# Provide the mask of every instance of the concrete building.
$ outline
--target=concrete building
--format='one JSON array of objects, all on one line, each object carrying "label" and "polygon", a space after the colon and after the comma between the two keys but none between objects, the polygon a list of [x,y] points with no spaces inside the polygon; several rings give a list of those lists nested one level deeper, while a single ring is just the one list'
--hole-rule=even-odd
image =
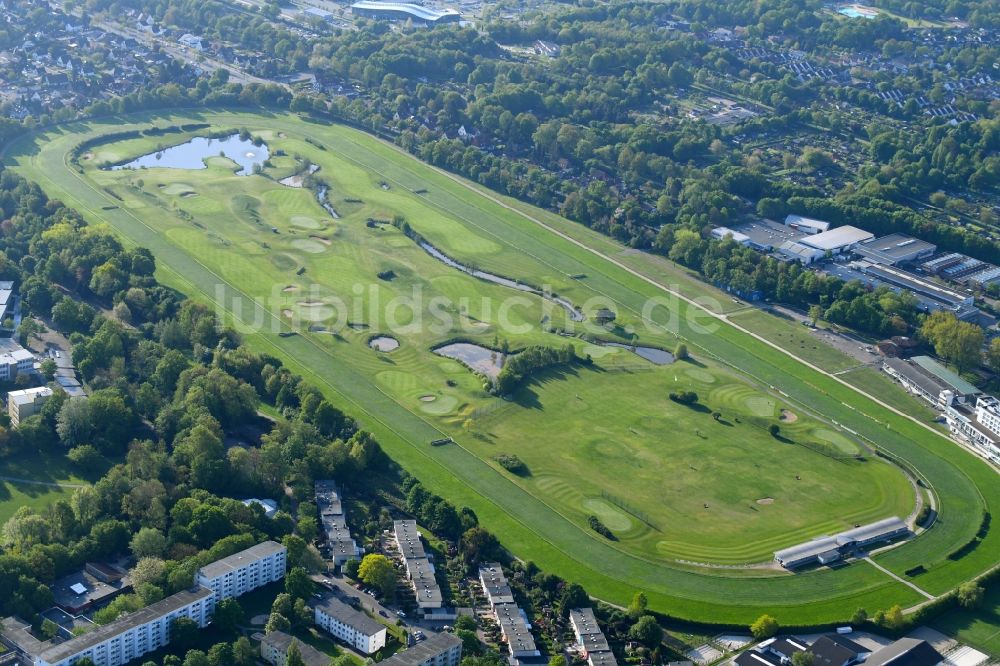
[{"label": "concrete building", "polygon": [[883,360],[882,369],[901,384],[910,393],[920,396],[938,409],[943,410],[955,404],[962,404],[980,393],[978,389],[956,376],[956,380],[948,381],[938,374],[928,371],[926,364],[918,363],[917,360],[925,357],[914,357],[913,359],[887,358]]},{"label": "concrete building", "polygon": [[287,551],[283,545],[273,541],[265,541],[250,548],[207,565],[198,570],[196,574],[196,582],[214,592],[214,604],[226,598],[238,597],[257,588],[282,579],[285,575]]},{"label": "concrete building", "polygon": [[362,0],[351,5],[352,13],[357,16],[379,20],[400,21],[412,20],[413,22],[429,25],[456,23],[460,22],[460,13],[452,9],[436,10],[416,4],[397,2],[381,2],[369,0]]},{"label": "concrete building", "polygon": [[367,655],[373,654],[386,645],[386,627],[335,598],[328,598],[314,607],[314,620],[316,625],[331,635]]},{"label": "concrete building", "polygon": [[805,217],[797,215],[791,214],[785,217],[784,224],[789,227],[809,235],[817,234],[825,232],[829,230],[830,226],[830,222]]},{"label": "concrete building", "polygon": [[288,650],[293,644],[297,647],[305,666],[330,666],[331,658],[324,653],[282,631],[274,631],[264,636],[260,645],[260,653],[263,660],[272,666],[285,666]]},{"label": "concrete building", "polygon": [[892,265],[903,263],[913,263],[928,258],[936,252],[937,245],[901,234],[891,234],[886,236],[870,240],[857,245],[854,249],[855,253],[879,264]]},{"label": "concrete building", "polygon": [[798,241],[804,245],[833,254],[838,254],[851,249],[861,243],[874,238],[874,234],[852,226],[846,225],[823,232],[805,236]]},{"label": "concrete building", "polygon": [[443,595],[436,580],[434,567],[425,550],[415,520],[394,521],[394,535],[407,576],[413,589],[418,607],[427,615],[435,614],[435,609],[441,609],[443,605]]},{"label": "concrete building", "polygon": [[604,634],[598,625],[592,608],[579,608],[570,610],[570,622],[578,645],[582,651],[590,666],[617,666],[617,661]]},{"label": "concrete building", "polygon": [[326,546],[329,550],[329,556],[335,566],[341,566],[349,560],[360,558],[363,552],[351,535],[346,522],[346,515],[343,509],[343,502],[335,482],[331,480],[320,480],[315,482],[314,487],[315,500],[317,507],[322,531]]},{"label": "concrete building", "polygon": [[994,396],[979,396],[976,400],[974,409],[967,404],[952,404],[945,412],[951,434],[975,447],[987,458],[995,463],[1000,464],[1000,402]]},{"label": "concrete building", "polygon": [[452,633],[443,632],[433,634],[428,638],[401,652],[398,652],[381,663],[382,666],[458,666],[462,657],[462,641]]},{"label": "concrete building", "polygon": [[872,545],[888,541],[909,534],[909,527],[897,516],[842,532],[833,536],[821,537],[805,543],[774,552],[775,561],[787,569],[792,569],[810,564],[817,563],[825,565],[838,561]]},{"label": "concrete building", "polygon": [[798,261],[804,265],[808,265],[820,260],[825,257],[825,252],[821,250],[811,247],[795,241],[785,241],[776,248],[777,253],[783,258],[793,261]]},{"label": "concrete building", "polygon": [[18,427],[21,421],[38,412],[53,394],[52,388],[47,387],[32,388],[8,392],[7,399],[8,414],[11,420],[11,424],[14,428]]},{"label": "concrete building", "polygon": [[807,235],[803,232],[767,219],[761,219],[734,226],[733,230],[747,237],[749,247],[762,252],[769,252],[786,242],[796,242]]},{"label": "concrete building", "polygon": [[3,622],[3,634],[5,639],[16,646],[18,651],[26,656],[34,666],[69,666],[78,660],[88,657],[97,666],[120,666],[169,644],[171,624],[178,618],[189,618],[203,629],[209,623],[214,605],[212,591],[201,586],[177,593],[137,611],[125,615],[107,625],[99,626],[82,635],[57,643],[51,641],[39,642],[27,633],[27,626],[19,630],[11,617]]},{"label": "concrete building", "polygon": [[11,342],[3,346],[6,347],[0,351],[0,381],[8,382],[13,380],[20,374],[32,371],[35,360],[34,355],[29,351],[24,349],[15,343]]},{"label": "concrete building", "polygon": [[11,281],[0,281],[0,322],[8,315],[8,310],[14,301],[14,283]]},{"label": "concrete building", "polygon": [[731,238],[740,245],[749,246],[750,244],[750,237],[742,233],[729,228],[720,226],[711,230],[711,238],[719,240],[723,240],[727,238]]},{"label": "concrete building", "polygon": [[50,586],[56,606],[70,614],[77,615],[109,602],[116,596],[131,588],[131,581],[128,573],[106,565],[91,562],[86,564],[84,568],[64,576],[54,581]]}]

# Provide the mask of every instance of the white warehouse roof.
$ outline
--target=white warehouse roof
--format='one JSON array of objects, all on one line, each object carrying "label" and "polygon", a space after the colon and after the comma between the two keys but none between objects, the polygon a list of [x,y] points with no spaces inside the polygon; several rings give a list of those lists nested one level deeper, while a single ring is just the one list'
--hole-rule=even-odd
[{"label": "white warehouse roof", "polygon": [[852,226],[846,225],[821,233],[799,239],[800,243],[825,251],[837,251],[851,247],[857,244],[874,238],[874,234]]}]

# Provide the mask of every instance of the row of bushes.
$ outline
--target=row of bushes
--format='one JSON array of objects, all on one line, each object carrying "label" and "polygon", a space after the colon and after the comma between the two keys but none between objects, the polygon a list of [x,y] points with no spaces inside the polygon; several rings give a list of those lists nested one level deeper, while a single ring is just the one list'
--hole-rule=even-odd
[{"label": "row of bushes", "polygon": [[557,348],[538,345],[529,347],[514,356],[508,357],[494,383],[495,392],[499,395],[510,394],[519,383],[533,372],[541,369],[560,365],[569,364],[577,360],[575,348],[572,344],[567,344],[563,347]]},{"label": "row of bushes", "polygon": [[610,540],[615,541],[618,539],[605,524],[595,515],[589,515],[588,519],[589,527],[599,534]]}]

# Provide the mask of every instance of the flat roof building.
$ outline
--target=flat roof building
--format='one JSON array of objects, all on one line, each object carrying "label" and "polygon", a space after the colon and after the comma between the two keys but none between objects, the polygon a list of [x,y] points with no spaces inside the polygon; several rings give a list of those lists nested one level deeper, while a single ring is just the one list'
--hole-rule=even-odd
[{"label": "flat roof building", "polygon": [[512,659],[521,659],[541,656],[537,647],[532,635],[524,613],[519,607],[512,603],[496,604],[494,611],[504,641],[507,645]]},{"label": "flat roof building", "polygon": [[723,226],[712,229],[711,233],[711,237],[718,240],[723,240],[729,237],[739,244],[746,246],[750,246],[750,237],[745,234]]},{"label": "flat roof building", "polygon": [[499,603],[514,603],[513,593],[508,583],[499,563],[489,563],[479,567],[479,579],[485,596],[491,607]]},{"label": "flat roof building", "polygon": [[929,311],[942,310],[951,312],[961,320],[969,321],[979,319],[980,311],[974,306],[974,297],[970,294],[963,294],[947,288],[921,276],[893,266],[877,264],[867,261],[858,261],[850,263],[851,267],[872,278],[879,284],[884,284],[898,292],[912,292],[917,298],[924,309]]},{"label": "flat roof building", "polygon": [[1000,402],[994,396],[979,396],[976,400],[974,410],[967,404],[952,404],[945,412],[948,424],[952,433],[972,445],[988,459],[1000,465]]},{"label": "flat roof building", "polygon": [[198,569],[195,582],[215,592],[215,603],[227,598],[236,597],[268,584],[282,579],[285,575],[287,550],[284,546],[274,541],[266,541]]},{"label": "flat roof building", "polygon": [[583,651],[590,666],[617,666],[617,661],[603,632],[599,627],[592,608],[579,608],[570,610],[570,622],[578,645]]},{"label": "flat roof building", "polygon": [[458,666],[461,661],[462,653],[462,641],[452,633],[442,632],[433,634],[428,638],[401,652],[395,654],[382,662],[382,666]]},{"label": "flat roof building", "polygon": [[31,352],[21,347],[15,343],[8,343],[3,350],[0,350],[0,381],[11,381],[19,374],[29,372],[33,369],[35,358]]},{"label": "flat roof building", "polygon": [[400,21],[411,20],[415,22],[433,25],[459,22],[461,13],[452,9],[437,10],[410,3],[392,2],[380,2],[369,0],[361,0],[351,5],[352,13],[358,16],[380,20]]},{"label": "flat roof building", "polygon": [[831,227],[829,222],[792,214],[786,216],[784,223],[787,226],[810,235],[826,232]]},{"label": "flat roof building", "polygon": [[804,265],[809,265],[821,259],[825,256],[825,252],[821,250],[793,241],[785,241],[776,248],[777,253],[787,260],[798,261]]},{"label": "flat roof building", "polygon": [[54,581],[50,586],[56,606],[70,614],[77,615],[108,602],[131,587],[131,581],[126,573],[115,570],[114,576],[103,571],[105,567],[89,562],[83,569],[66,575]]},{"label": "flat roof building", "polygon": [[761,251],[768,252],[787,241],[795,242],[807,235],[800,231],[767,219],[760,219],[735,226],[732,230],[747,236],[749,247]]},{"label": "flat roof building", "polygon": [[787,569],[791,569],[814,563],[829,564],[852,554],[858,550],[874,544],[893,539],[900,536],[909,534],[909,528],[899,517],[892,517],[830,536],[822,537],[775,552],[775,561]]},{"label": "flat roof building", "polygon": [[21,421],[38,412],[53,394],[52,388],[47,387],[32,388],[8,392],[7,399],[8,414],[11,420],[11,424],[14,428],[18,427]]},{"label": "flat roof building", "polygon": [[99,626],[84,634],[56,644],[46,641],[44,650],[37,654],[31,654],[35,666],[69,666],[79,659],[90,658],[96,666],[120,666],[169,643],[171,626],[174,620],[181,617],[190,618],[202,629],[209,623],[214,606],[212,591],[201,586],[175,594],[139,610],[125,615],[107,625]]},{"label": "flat roof building", "polygon": [[359,547],[351,534],[346,522],[346,515],[343,509],[343,502],[336,484],[334,480],[319,480],[314,483],[315,498],[324,538],[332,561],[335,566],[340,566],[350,560],[359,558],[363,553],[363,549]]},{"label": "flat roof building", "polygon": [[394,521],[394,534],[407,576],[413,589],[418,607],[426,614],[433,613],[434,609],[440,609],[443,605],[443,595],[435,577],[435,570],[425,550],[415,521],[409,520]]},{"label": "flat roof building", "polygon": [[822,251],[837,254],[850,249],[863,242],[874,238],[874,234],[849,225],[845,225],[823,232],[803,237],[799,242]]},{"label": "flat roof building", "polygon": [[937,249],[937,245],[901,234],[892,234],[864,242],[854,248],[855,253],[880,264],[893,265],[916,262],[933,255]]},{"label": "flat roof building", "polygon": [[373,654],[385,646],[387,631],[385,626],[335,598],[328,598],[314,607],[314,623],[331,635],[367,655]]}]

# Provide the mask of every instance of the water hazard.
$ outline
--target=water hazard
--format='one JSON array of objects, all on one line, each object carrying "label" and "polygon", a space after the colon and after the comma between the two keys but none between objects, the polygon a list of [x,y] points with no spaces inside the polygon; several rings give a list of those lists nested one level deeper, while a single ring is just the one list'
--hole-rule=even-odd
[{"label": "water hazard", "polygon": [[266,144],[256,145],[249,139],[243,140],[237,133],[228,137],[218,138],[196,137],[185,143],[141,156],[129,162],[111,167],[112,170],[149,168],[166,168],[196,170],[206,169],[205,159],[221,155],[235,162],[241,167],[235,174],[240,175],[249,175],[270,156]]},{"label": "water hazard", "polygon": [[460,361],[473,370],[482,374],[492,379],[496,379],[502,369],[506,358],[504,354],[476,344],[459,342],[445,345],[434,349],[433,353],[449,358]]}]

